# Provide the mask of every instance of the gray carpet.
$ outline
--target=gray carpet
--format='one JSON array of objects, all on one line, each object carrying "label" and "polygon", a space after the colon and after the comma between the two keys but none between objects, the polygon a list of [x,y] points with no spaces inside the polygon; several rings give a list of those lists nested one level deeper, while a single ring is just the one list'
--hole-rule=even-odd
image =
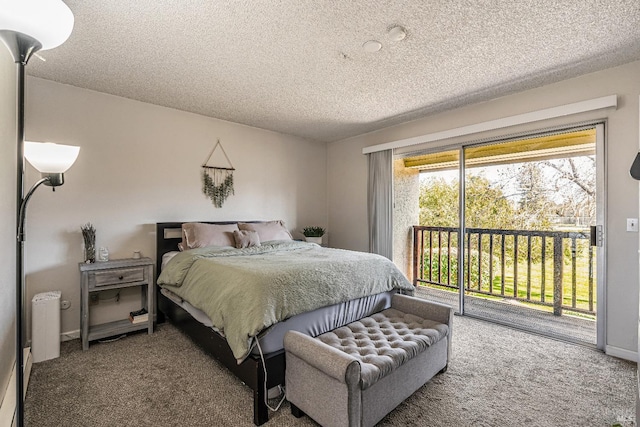
[{"label": "gray carpet", "polygon": [[[635,364],[606,356],[600,352],[477,320],[456,316],[454,322],[453,359],[447,372],[436,377],[387,416],[379,425],[392,426],[610,426],[617,423],[623,426],[633,426],[635,418]],[[62,343],[61,358],[34,364],[25,403],[25,426],[252,426],[252,393],[224,368],[206,355],[170,324],[162,324],[154,335],[136,334],[114,342],[94,344],[84,353],[78,340]],[[308,418],[296,419],[290,413],[290,408],[286,402],[277,413],[271,413],[270,426],[312,426],[316,424]]]}]

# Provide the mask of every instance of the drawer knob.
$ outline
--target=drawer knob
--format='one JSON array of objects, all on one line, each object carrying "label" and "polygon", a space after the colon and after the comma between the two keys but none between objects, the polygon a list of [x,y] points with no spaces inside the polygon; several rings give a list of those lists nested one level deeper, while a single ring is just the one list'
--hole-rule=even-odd
[{"label": "drawer knob", "polygon": [[122,275],[121,274],[118,278],[119,280],[123,280],[124,276]]}]

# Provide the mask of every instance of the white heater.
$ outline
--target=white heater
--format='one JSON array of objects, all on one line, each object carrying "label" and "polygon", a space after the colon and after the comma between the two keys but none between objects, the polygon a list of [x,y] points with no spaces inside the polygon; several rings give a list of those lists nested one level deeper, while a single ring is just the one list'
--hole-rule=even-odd
[{"label": "white heater", "polygon": [[49,291],[51,292],[40,293],[35,295],[32,300],[32,352],[33,362],[35,363],[59,357],[60,353],[60,307],[61,291]]}]

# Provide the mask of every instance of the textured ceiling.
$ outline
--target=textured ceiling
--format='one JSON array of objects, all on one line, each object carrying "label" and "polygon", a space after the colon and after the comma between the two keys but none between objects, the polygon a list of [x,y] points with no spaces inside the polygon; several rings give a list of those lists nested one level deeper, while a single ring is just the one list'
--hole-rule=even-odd
[{"label": "textured ceiling", "polygon": [[[248,0],[226,1],[182,0],[115,0],[101,1],[65,0],[75,15],[75,28],[68,42],[55,50],[40,52],[47,62],[32,59],[27,70],[28,74],[67,84],[320,141],[335,141],[473,102],[477,102],[640,59],[640,0],[542,0],[530,1],[477,0],[383,1],[357,0]],[[395,23],[405,27],[408,35],[403,41],[392,42],[386,33]],[[384,45],[378,53],[365,53],[362,44],[374,38]]]}]

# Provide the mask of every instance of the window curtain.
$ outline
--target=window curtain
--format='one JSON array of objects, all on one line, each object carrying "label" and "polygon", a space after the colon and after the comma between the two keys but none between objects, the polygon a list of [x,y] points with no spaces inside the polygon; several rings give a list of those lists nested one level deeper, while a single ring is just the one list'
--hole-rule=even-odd
[{"label": "window curtain", "polygon": [[369,234],[369,251],[386,257],[391,260],[393,255],[393,223],[392,219],[393,207],[393,154],[392,150],[385,150],[368,154],[368,212]]}]

